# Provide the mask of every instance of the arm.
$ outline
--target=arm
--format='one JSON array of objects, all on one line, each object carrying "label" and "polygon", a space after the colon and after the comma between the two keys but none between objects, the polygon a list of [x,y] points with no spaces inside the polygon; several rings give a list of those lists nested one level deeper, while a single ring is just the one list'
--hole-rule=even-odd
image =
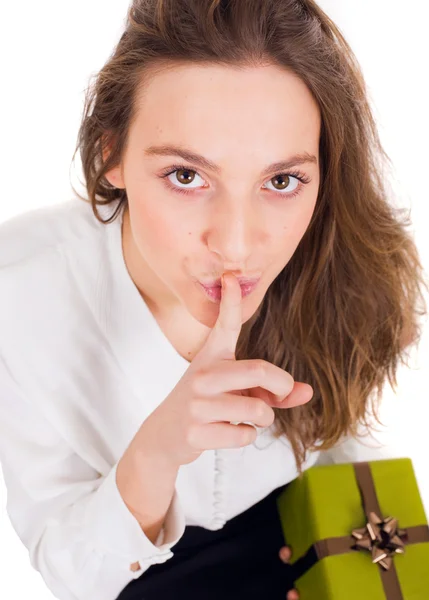
[{"label": "arm", "polygon": [[[61,600],[114,600],[126,585],[146,571],[151,565],[164,562],[173,556],[170,549],[184,535],[185,519],[176,492],[174,492],[166,515],[149,515],[163,520],[165,527],[164,543],[153,544],[125,503],[117,486],[116,477],[120,460],[102,475],[73,451],[39,410],[24,397],[0,359],[0,459],[7,491],[7,512],[14,530],[28,550],[31,564],[41,575],[50,591]],[[152,488],[151,480],[142,495]]]},{"label": "arm", "polygon": [[[155,545],[162,541],[164,532],[162,528],[168,514],[169,508],[173,499],[178,471],[178,467],[173,467],[154,454],[153,449],[143,447],[140,442],[139,448],[133,449],[134,439],[120,460],[116,472],[116,482],[118,489],[125,504],[131,513],[135,517],[148,539]],[[151,485],[146,489],[143,495],[141,491],[141,481],[150,481]],[[137,562],[131,565],[131,571],[140,571],[141,565]]]}]

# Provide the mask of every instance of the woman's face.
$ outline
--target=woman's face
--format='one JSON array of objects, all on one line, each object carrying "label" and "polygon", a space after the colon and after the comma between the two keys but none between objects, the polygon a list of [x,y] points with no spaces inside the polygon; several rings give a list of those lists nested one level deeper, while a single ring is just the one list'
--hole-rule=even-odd
[{"label": "woman's face", "polygon": [[[159,315],[164,315],[183,308],[198,322],[212,328],[217,318],[219,305],[210,300],[199,283],[217,280],[224,272],[231,271],[238,276],[261,277],[255,290],[243,299],[243,324],[254,314],[269,287],[291,258],[308,226],[315,208],[319,186],[319,142],[321,122],[318,106],[305,84],[294,75],[276,66],[239,69],[214,65],[179,64],[152,74],[138,100],[138,115],[130,130],[128,144],[121,165],[108,173],[107,178],[113,186],[127,189],[129,208],[124,217],[123,236],[124,258],[131,277],[142,295]],[[297,154],[315,157],[301,164],[269,166],[282,161],[288,161]]]}]

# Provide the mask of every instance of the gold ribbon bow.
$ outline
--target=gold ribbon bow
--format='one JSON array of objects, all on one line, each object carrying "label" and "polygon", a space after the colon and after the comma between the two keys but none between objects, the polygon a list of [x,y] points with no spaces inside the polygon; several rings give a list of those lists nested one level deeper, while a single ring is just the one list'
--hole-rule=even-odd
[{"label": "gold ribbon bow", "polygon": [[372,562],[377,563],[386,570],[390,570],[395,553],[405,554],[404,541],[400,538],[406,536],[406,530],[398,529],[398,520],[392,517],[388,517],[382,520],[377,515],[375,512],[370,512],[366,526],[352,531],[352,536],[357,540],[354,546],[354,548],[372,552]]}]

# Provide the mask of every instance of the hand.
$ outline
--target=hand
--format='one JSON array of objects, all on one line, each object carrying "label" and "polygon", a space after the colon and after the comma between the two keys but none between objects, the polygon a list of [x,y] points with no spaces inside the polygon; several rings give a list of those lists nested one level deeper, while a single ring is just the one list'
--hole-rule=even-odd
[{"label": "hand", "polygon": [[[291,556],[292,555],[292,551],[290,547],[288,546],[282,546],[279,552],[279,556],[280,560],[286,564],[288,564]],[[293,589],[288,591],[287,595],[286,596],[286,600],[299,600],[299,592],[295,588]]]},{"label": "hand", "polygon": [[148,452],[161,458],[164,463],[176,467],[193,462],[206,450],[212,449],[239,448],[255,442],[258,430],[244,422],[250,422],[262,427],[271,426],[275,417],[272,407],[287,409],[308,402],[313,396],[312,387],[304,383],[295,382],[291,375],[283,369],[263,359],[235,360],[235,351],[242,325],[242,299],[240,285],[235,277],[231,274],[224,277],[227,284],[222,293],[218,318],[204,345],[195,357],[186,372],[168,396],[142,424],[132,443],[137,452]]}]

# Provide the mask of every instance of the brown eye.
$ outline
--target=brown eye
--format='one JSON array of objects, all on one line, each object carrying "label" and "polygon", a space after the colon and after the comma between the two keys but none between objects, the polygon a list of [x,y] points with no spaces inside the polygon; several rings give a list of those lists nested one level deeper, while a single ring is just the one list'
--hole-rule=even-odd
[{"label": "brown eye", "polygon": [[195,176],[190,174],[195,173],[195,172],[189,169],[179,169],[177,170],[176,171],[176,176],[177,180],[181,183],[186,183],[184,184],[190,183],[194,180]]},{"label": "brown eye", "polygon": [[[271,178],[266,184],[273,185],[273,191],[278,194],[282,196],[289,197],[293,197],[298,194],[302,186],[300,183],[305,183],[304,179],[298,175],[294,175],[287,173],[281,173]],[[289,185],[295,181],[295,187],[290,188]]]},{"label": "brown eye", "polygon": [[275,189],[283,190],[287,188],[290,182],[290,177],[287,175],[278,175],[274,177],[271,180],[276,187],[276,185],[280,186]]}]

